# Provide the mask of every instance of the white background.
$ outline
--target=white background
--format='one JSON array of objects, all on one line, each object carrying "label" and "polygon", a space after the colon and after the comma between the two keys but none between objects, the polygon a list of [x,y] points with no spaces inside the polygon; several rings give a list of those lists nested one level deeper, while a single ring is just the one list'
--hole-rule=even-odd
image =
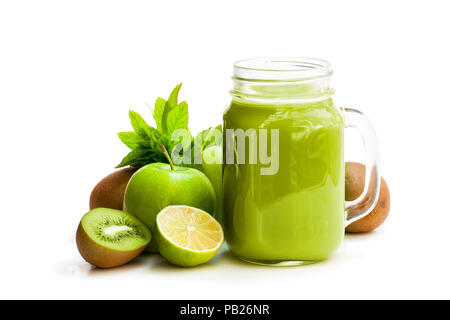
[{"label": "white background", "polygon": [[[1,147],[0,298],[268,298],[450,298],[450,284],[449,139],[450,20],[448,1],[242,1],[16,1],[0,2],[0,127]],[[140,258],[132,264],[113,270],[93,270],[80,258],[73,237],[80,218],[87,210],[90,191],[101,178],[111,172],[127,151],[115,134],[130,129],[127,113],[130,108],[142,113],[149,122],[152,116],[143,102],[153,103],[157,96],[166,97],[177,83],[184,82],[181,95],[190,105],[190,126],[193,133],[221,122],[222,113],[230,100],[232,62],[242,58],[279,55],[316,57],[331,61],[335,72],[336,101],[339,105],[357,107],[367,114],[377,128],[381,147],[382,173],[390,186],[392,201],[391,215],[380,229],[370,234],[347,237],[340,251],[327,262],[301,268],[269,268],[246,264],[231,257],[224,248],[209,264],[193,269],[180,269],[170,265],[157,256]],[[347,159],[360,156],[361,141],[349,133],[346,147]]]}]

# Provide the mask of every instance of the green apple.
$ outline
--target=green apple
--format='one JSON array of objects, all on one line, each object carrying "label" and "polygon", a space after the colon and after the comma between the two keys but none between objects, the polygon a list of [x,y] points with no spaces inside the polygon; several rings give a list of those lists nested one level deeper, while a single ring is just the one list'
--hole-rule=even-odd
[{"label": "green apple", "polygon": [[223,155],[222,146],[214,146],[208,147],[203,150],[202,160],[202,164],[200,170],[209,178],[213,185],[216,197],[216,209],[214,217],[222,224],[222,160],[222,153]]},{"label": "green apple", "polygon": [[[135,216],[148,226],[152,232],[157,232],[156,227],[156,216],[161,210],[170,205],[185,205],[201,209],[211,214],[215,214],[215,208],[216,202],[214,189],[210,181],[207,176],[197,169],[177,166],[161,163],[151,163],[141,168],[133,175],[128,184],[125,192],[123,209]],[[145,250],[148,252],[159,252],[156,236]]]}]

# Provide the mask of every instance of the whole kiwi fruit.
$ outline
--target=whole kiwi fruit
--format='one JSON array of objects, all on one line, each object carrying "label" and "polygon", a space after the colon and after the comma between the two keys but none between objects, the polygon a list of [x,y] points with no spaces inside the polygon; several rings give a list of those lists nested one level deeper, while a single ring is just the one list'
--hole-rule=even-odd
[{"label": "whole kiwi fruit", "polygon": [[[381,177],[381,181],[379,198],[376,206],[368,215],[352,223],[346,227],[346,232],[351,233],[369,232],[379,227],[387,219],[390,209],[390,194],[387,183],[383,177]],[[357,199],[362,193],[364,189],[365,179],[365,165],[357,162],[346,162],[345,179],[345,200],[350,201]]]},{"label": "whole kiwi fruit", "polygon": [[113,209],[122,210],[123,208],[123,202],[125,190],[128,183],[131,177],[137,170],[137,168],[131,167],[128,167],[121,169],[114,172],[102,179],[94,188],[91,193],[90,197],[90,201],[89,205],[91,210],[97,208],[109,208]]},{"label": "whole kiwi fruit", "polygon": [[130,261],[140,254],[149,243],[152,237],[148,228],[135,217],[125,212],[117,210],[105,208],[97,208],[90,211],[83,216],[78,227],[76,235],[76,240],[77,246],[82,257],[88,262],[95,266],[102,268],[110,268],[122,265]]}]

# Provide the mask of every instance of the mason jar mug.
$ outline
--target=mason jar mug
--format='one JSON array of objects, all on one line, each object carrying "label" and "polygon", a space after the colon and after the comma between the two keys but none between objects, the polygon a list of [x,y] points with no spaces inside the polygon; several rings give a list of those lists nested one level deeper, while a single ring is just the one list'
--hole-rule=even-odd
[{"label": "mason jar mug", "polygon": [[[299,265],[324,260],[337,250],[343,239],[346,225],[367,215],[374,207],[378,199],[380,180],[378,165],[378,147],[375,133],[368,119],[359,111],[347,108],[339,108],[333,103],[332,72],[330,64],[323,60],[304,58],[259,58],[239,61],[234,66],[232,102],[223,115],[223,222],[226,241],[231,252],[242,259],[254,263],[274,265]],[[366,183],[363,194],[355,201],[345,202],[344,131],[345,127],[355,127],[361,131],[364,141],[366,156]]]}]

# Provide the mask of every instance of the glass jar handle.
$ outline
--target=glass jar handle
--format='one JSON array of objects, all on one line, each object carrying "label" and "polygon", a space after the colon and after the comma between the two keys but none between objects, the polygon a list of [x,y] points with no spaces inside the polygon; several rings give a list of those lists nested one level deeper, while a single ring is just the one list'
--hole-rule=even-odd
[{"label": "glass jar handle", "polygon": [[349,108],[344,108],[343,110],[345,117],[346,128],[356,128],[361,132],[365,148],[366,161],[365,180],[364,191],[358,198],[352,201],[345,201],[345,207],[347,214],[346,226],[357,220],[361,219],[370,213],[376,205],[378,200],[380,189],[379,157],[378,141],[376,133],[369,119],[364,114],[357,110]]}]

